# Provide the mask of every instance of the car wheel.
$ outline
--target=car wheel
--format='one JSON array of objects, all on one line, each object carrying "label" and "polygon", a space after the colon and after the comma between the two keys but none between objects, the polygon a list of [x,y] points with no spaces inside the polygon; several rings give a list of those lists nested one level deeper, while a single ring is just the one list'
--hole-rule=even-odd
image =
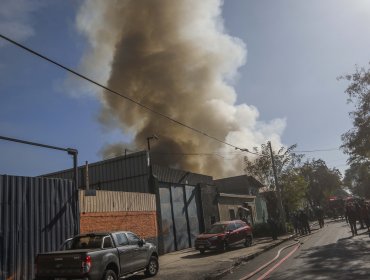
[{"label": "car wheel", "polygon": [[224,252],[228,249],[228,245],[226,241],[224,241],[221,245],[221,251]]},{"label": "car wheel", "polygon": [[245,247],[249,247],[252,246],[253,240],[252,236],[247,236],[245,240],[245,244],[244,242]]},{"label": "car wheel", "polygon": [[148,276],[155,276],[157,273],[159,269],[159,267],[158,258],[154,256],[151,256],[149,263],[146,268],[145,275]]},{"label": "car wheel", "polygon": [[117,280],[117,276],[115,272],[111,270],[106,270],[103,277],[103,280]]},{"label": "car wheel", "polygon": [[205,253],[205,249],[200,249],[199,252],[200,250],[200,254],[204,254]]}]

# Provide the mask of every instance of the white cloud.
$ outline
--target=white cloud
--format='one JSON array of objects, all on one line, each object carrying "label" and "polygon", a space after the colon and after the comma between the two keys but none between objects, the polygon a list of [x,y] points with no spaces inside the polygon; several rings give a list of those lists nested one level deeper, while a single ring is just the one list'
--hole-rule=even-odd
[{"label": "white cloud", "polygon": [[[41,7],[41,2],[32,1],[28,0],[1,0],[0,19],[0,33],[10,37],[17,41],[23,41],[34,35],[35,31],[32,26],[31,15],[32,13]],[[0,42],[0,46],[5,44],[2,42]]]}]

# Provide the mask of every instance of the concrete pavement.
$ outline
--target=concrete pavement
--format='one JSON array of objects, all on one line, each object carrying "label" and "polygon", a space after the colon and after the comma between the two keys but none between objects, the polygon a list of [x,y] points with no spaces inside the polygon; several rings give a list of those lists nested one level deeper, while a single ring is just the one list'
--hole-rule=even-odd
[{"label": "concrete pavement", "polygon": [[242,246],[230,248],[229,250],[223,253],[212,251],[207,251],[203,254],[191,248],[166,254],[160,257],[160,270],[157,276],[151,279],[157,279],[196,280],[205,279],[209,280],[213,279],[217,279],[226,274],[233,268],[238,265],[255,257],[263,252],[272,248],[294,237],[291,235],[285,235],[283,236],[279,236],[278,240],[273,240],[270,238],[255,238],[252,246],[247,248]]}]

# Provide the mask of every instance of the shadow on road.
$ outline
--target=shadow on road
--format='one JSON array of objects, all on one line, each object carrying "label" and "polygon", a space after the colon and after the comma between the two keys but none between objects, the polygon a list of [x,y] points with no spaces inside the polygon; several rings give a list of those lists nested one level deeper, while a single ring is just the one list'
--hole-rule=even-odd
[{"label": "shadow on road", "polygon": [[[351,279],[370,279],[370,269],[369,265],[370,259],[370,245],[368,239],[349,236],[338,240],[338,242],[322,246],[313,247],[306,250],[302,250],[300,254],[295,259],[299,258],[302,262],[300,267],[294,267],[281,272],[277,272],[271,279],[334,279],[338,280]],[[359,235],[368,234],[368,232],[365,232]]]}]

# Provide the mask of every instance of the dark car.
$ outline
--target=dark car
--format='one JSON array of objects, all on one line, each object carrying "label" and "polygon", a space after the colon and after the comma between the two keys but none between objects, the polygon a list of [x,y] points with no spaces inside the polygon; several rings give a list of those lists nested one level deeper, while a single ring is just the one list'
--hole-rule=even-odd
[{"label": "dark car", "polygon": [[233,221],[224,221],[213,224],[208,232],[201,234],[196,238],[195,243],[195,248],[201,252],[199,253],[203,253],[207,250],[219,250],[224,251],[230,246],[242,244],[247,247],[251,246],[253,241],[252,228],[248,224],[240,220]]},{"label": "dark car", "polygon": [[140,238],[132,232],[124,231],[123,232],[91,233],[78,235],[66,241],[62,246],[60,251],[51,252],[39,254],[36,259],[36,274],[35,279],[77,279],[100,280],[116,280],[120,277],[143,272],[148,276],[153,276],[157,274],[159,268],[158,261],[158,254],[156,246]]}]

